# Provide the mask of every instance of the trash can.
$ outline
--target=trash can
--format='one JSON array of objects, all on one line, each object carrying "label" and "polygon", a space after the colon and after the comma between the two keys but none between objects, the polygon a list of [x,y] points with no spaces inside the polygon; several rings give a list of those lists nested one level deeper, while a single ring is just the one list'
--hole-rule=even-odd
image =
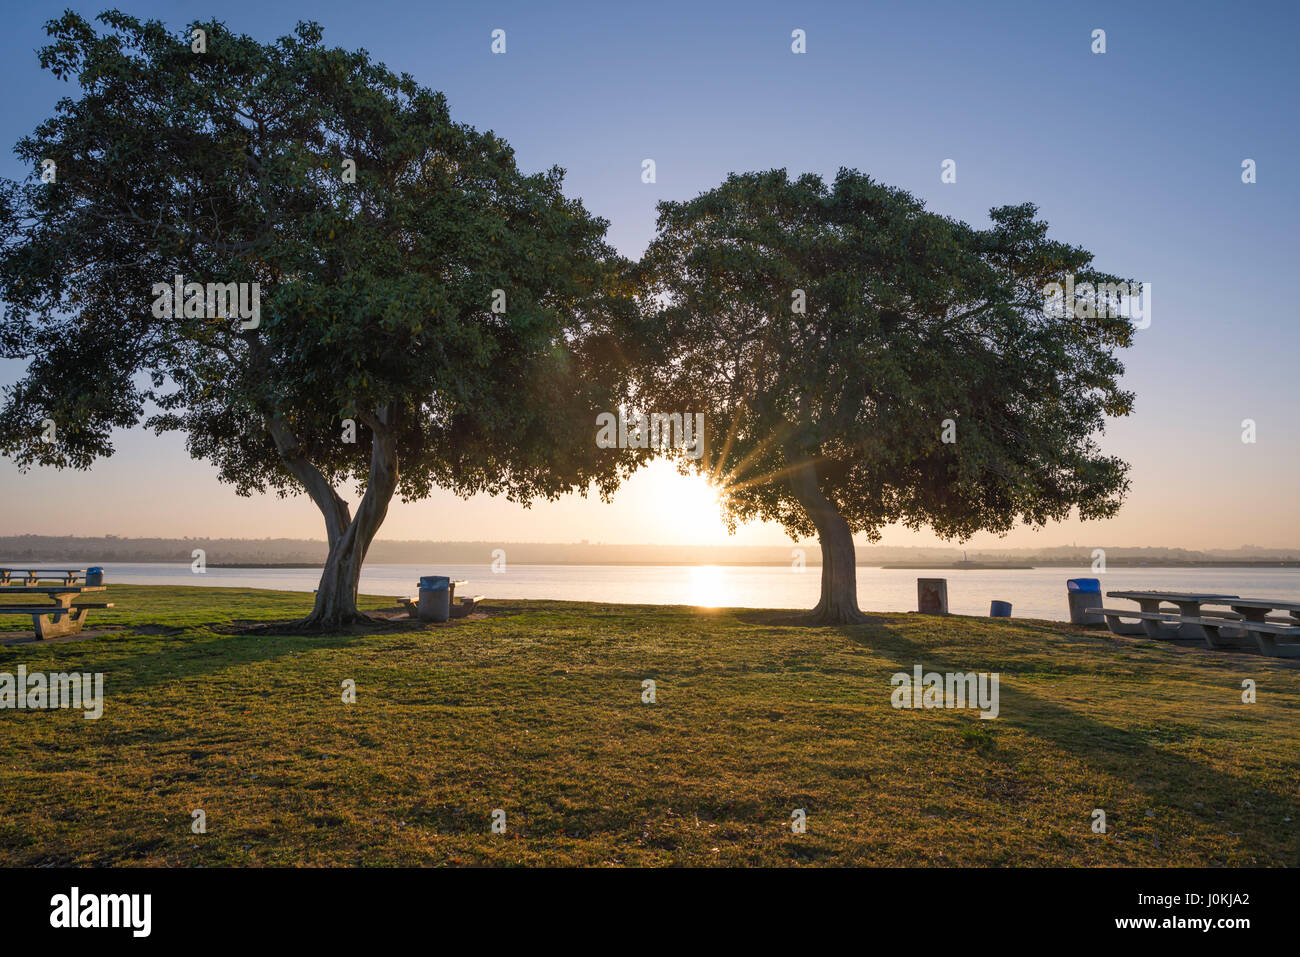
[{"label": "trash can", "polygon": [[420,620],[428,622],[446,622],[450,615],[450,576],[422,576],[419,581],[419,598],[417,616]]},{"label": "trash can", "polygon": [[1011,617],[1012,605],[1006,601],[992,600],[990,608],[990,617],[996,617],[1007,618]]},{"label": "trash can", "polygon": [[102,586],[103,582],[103,568],[99,566],[92,566],[87,569],[85,580],[86,586]]},{"label": "trash can", "polygon": [[940,578],[917,578],[918,596],[918,611],[923,614],[948,615],[948,605],[946,579]]},{"label": "trash can", "polygon": [[1067,579],[1067,593],[1071,624],[1080,625],[1104,625],[1104,616],[1096,614],[1086,614],[1086,609],[1101,607],[1102,599],[1099,579],[1093,578]]}]

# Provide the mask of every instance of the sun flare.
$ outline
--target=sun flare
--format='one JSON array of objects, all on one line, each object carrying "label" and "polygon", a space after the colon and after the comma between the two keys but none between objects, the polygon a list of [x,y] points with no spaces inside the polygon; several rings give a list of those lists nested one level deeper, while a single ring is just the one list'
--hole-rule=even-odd
[{"label": "sun flare", "polygon": [[665,522],[671,524],[678,537],[705,543],[718,544],[726,542],[728,537],[722,516],[723,512],[718,490],[706,477],[694,474],[682,476],[670,462],[657,461],[646,468],[651,477],[653,493],[657,506],[657,514],[662,515]]},{"label": "sun flare", "polygon": [[699,607],[709,608],[720,607],[727,603],[723,600],[724,587],[724,568],[714,565],[694,566],[691,570],[690,592],[691,603]]}]

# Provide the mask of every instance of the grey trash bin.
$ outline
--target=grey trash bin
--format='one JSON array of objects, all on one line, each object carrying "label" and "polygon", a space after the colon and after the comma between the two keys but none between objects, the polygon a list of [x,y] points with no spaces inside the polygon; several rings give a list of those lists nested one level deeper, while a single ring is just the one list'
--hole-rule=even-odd
[{"label": "grey trash bin", "polygon": [[103,568],[99,566],[92,566],[87,569],[85,580],[86,586],[103,586]]},{"label": "grey trash bin", "polygon": [[1097,608],[1102,606],[1102,597],[1099,580],[1094,578],[1067,579],[1067,592],[1071,624],[1082,625],[1102,625],[1105,621],[1104,616],[1097,614],[1086,614],[1087,608]]},{"label": "grey trash bin", "polygon": [[419,581],[419,598],[417,615],[420,620],[428,622],[446,622],[450,616],[450,605],[451,589],[449,576],[422,576]]}]

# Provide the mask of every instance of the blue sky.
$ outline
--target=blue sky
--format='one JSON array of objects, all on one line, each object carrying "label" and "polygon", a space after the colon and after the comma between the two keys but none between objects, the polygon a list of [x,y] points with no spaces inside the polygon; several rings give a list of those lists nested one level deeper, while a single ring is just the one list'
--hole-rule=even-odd
[{"label": "blue sky", "polygon": [[[627,255],[639,255],[653,234],[655,201],[693,197],[735,171],[781,167],[830,175],[849,165],[919,195],[934,210],[983,225],[990,206],[1035,201],[1055,237],[1091,248],[1102,268],[1152,283],[1152,322],[1124,356],[1137,414],[1109,428],[1103,445],[1133,463],[1133,495],[1116,520],[1013,533],[1002,545],[1079,542],[1213,546],[1300,544],[1297,305],[1293,291],[1300,192],[1296,181],[1299,5],[1279,3],[928,3],[660,3],[638,5],[583,3],[122,3],[120,8],[176,26],[213,15],[262,40],[288,32],[299,18],[318,20],[329,43],[358,48],[448,95],[454,117],[507,138],[525,169],[564,166],[567,191],[611,221],[610,240]],[[117,457],[88,474],[19,473],[0,462],[0,531],[45,533],[322,535],[310,502],[242,501],[216,483],[209,466],[189,461],[179,437],[122,436]],[[707,521],[708,497],[658,470],[635,480],[611,507],[572,499],[522,510],[502,502],[451,499],[395,507],[384,537],[500,538],[504,540],[713,541],[721,527]],[[9,93],[0,114],[0,140],[10,146],[71,90],[38,70],[34,51],[55,8],[30,5],[8,10],[0,47],[0,74]],[[647,512],[694,495],[697,522],[648,522]],[[888,544],[930,544],[934,537],[897,530],[885,535]],[[736,541],[780,543],[777,530],[753,526]],[[0,157],[3,176],[27,176],[6,150]],[[491,30],[506,30],[507,54],[490,53]],[[1240,182],[1244,158],[1257,161],[1258,183]],[[940,183],[941,162],[957,162],[957,183]],[[1090,52],[1092,30],[1105,29],[1107,53]],[[807,54],[792,54],[790,34],[806,30]],[[1257,443],[1241,443],[1241,421],[1257,422]],[[640,182],[644,158],[656,161],[657,183]],[[13,381],[17,367],[0,362],[0,382]],[[104,5],[70,4],[90,16]]]}]

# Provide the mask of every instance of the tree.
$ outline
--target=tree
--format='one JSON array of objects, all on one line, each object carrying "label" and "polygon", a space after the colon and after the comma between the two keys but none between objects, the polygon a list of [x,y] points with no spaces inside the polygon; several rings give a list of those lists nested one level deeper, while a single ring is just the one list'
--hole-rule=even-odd
[{"label": "tree", "polygon": [[[357,52],[325,47],[317,24],[300,23],[294,34],[265,45],[216,22],[196,23],[180,35],[115,11],[101,15],[102,32],[71,11],[46,25],[51,41],[39,53],[41,66],[81,87],[15,149],[42,179],[0,187],[0,351],[30,364],[7,394],[0,420],[0,448],[20,464],[83,468],[113,451],[111,429],[143,422],[154,431],[183,430],[192,456],[208,459],[238,492],[307,493],[323,514],[330,551],[307,628],[337,627],[359,619],[355,599],[362,562],[394,494],[418,499],[437,487],[527,501],[595,487],[607,498],[631,465],[594,447],[590,410],[615,407],[622,392],[616,351],[619,323],[636,306],[626,285],[626,265],[603,240],[608,224],[562,194],[562,170],[524,176],[503,140],[451,121],[445,98]],[[339,491],[352,481],[365,490],[354,512]]]},{"label": "tree", "polygon": [[[729,525],[758,518],[779,522],[794,539],[817,535],[822,555],[821,597],[807,621],[818,624],[859,622],[853,534],[877,540],[884,525],[929,526],[944,537],[967,537],[980,529],[1004,533],[1020,520],[1037,526],[1067,517],[1073,507],[1087,520],[1115,513],[1128,486],[1125,463],[1100,453],[1095,438],[1108,416],[1128,414],[1133,396],[1121,390],[1115,348],[1129,344],[1133,327],[1120,308],[1124,288],[1115,277],[1094,271],[1087,251],[1049,240],[1032,204],[993,209],[990,228],[979,229],[927,211],[912,195],[843,169],[829,186],[812,174],[793,180],[778,170],[734,176],[691,201],[660,203],[658,231],[639,267],[653,351],[644,358],[639,401],[647,406],[699,408],[708,418],[707,451],[696,466],[718,485]],[[1079,317],[1045,301],[1044,287],[1073,275]]]}]

